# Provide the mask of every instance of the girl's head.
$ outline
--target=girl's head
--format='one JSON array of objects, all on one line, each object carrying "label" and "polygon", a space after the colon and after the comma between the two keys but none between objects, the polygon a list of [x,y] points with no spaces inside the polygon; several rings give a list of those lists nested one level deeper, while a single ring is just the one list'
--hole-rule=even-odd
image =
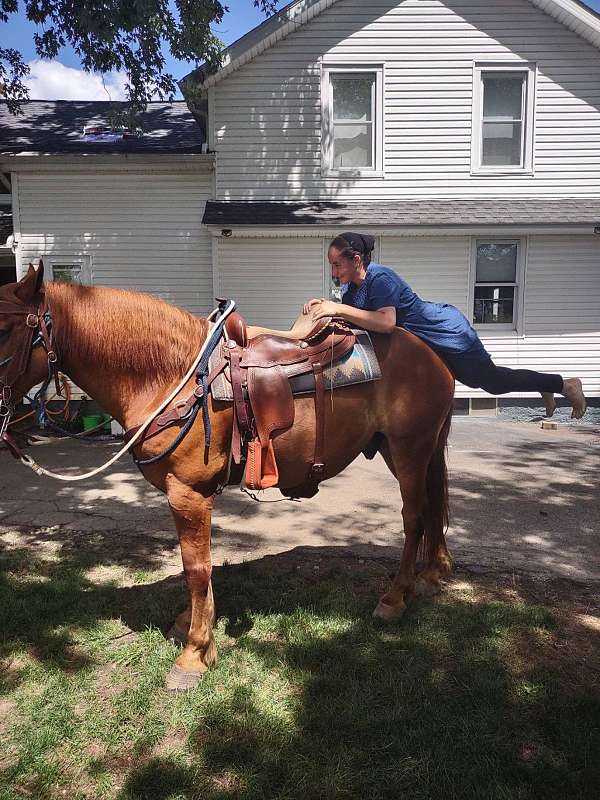
[{"label": "girl's head", "polygon": [[339,280],[343,285],[364,278],[364,272],[370,263],[375,241],[371,235],[351,232],[346,232],[333,239],[329,246],[328,257],[332,270],[333,277]]}]

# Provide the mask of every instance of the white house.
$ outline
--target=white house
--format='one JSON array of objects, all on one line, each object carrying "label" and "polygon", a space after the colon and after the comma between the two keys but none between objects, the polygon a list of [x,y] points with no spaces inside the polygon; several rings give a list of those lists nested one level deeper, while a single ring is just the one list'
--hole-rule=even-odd
[{"label": "white house", "polygon": [[[181,82],[190,105],[206,129],[208,153],[114,154],[0,155],[1,170],[12,175],[14,227],[19,268],[39,255],[86,259],[87,280],[159,292],[194,311],[207,312],[213,295],[232,295],[250,322],[287,326],[305,299],[332,291],[325,251],[329,240],[344,229],[359,229],[377,235],[377,260],[398,270],[425,299],[455,303],[475,324],[497,363],[582,376],[587,394],[600,398],[600,17],[575,0],[375,0],[298,0],[230,47],[222,69],[210,76],[197,69]],[[477,398],[481,393],[458,385],[457,396]]]},{"label": "white house", "polygon": [[204,131],[183,103],[151,103],[141,119],[143,136],[120,140],[108,135],[99,142],[93,133],[84,137],[84,129],[105,121],[114,105],[106,102],[31,101],[23,104],[23,114],[14,118],[0,104],[0,172],[11,189],[14,262],[19,275],[27,268],[28,263],[42,257],[50,273],[100,285],[125,287],[156,293],[196,313],[202,314],[213,305],[211,241],[201,223],[206,201],[213,193],[213,156],[203,153]]}]

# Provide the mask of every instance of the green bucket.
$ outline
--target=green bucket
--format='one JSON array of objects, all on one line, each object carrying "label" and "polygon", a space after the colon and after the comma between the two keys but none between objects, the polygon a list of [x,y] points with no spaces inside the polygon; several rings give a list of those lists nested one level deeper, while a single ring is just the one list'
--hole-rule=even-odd
[{"label": "green bucket", "polygon": [[104,414],[96,414],[92,415],[86,415],[82,416],[83,427],[84,431],[89,431],[101,425],[104,427],[101,430],[110,432],[110,422],[111,418],[110,415]]}]

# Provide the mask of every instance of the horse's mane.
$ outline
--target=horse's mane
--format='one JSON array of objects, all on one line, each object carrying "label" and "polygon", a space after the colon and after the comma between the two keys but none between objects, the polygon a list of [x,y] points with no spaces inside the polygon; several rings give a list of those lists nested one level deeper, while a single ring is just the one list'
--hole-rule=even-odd
[{"label": "horse's mane", "polygon": [[45,288],[55,327],[55,334],[61,357],[66,362],[87,362],[108,373],[126,375],[134,382],[164,383],[182,377],[191,365],[207,334],[207,322],[162,300],[146,294],[116,289],[57,283],[50,283]]}]

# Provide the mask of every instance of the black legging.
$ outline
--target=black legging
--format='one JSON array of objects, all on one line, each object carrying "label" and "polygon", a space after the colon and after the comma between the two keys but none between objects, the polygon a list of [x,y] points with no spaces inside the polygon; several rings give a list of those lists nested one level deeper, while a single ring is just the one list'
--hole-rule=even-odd
[{"label": "black legging", "polygon": [[498,395],[511,392],[535,392],[562,393],[563,387],[563,377],[557,374],[550,374],[521,369],[512,369],[495,365],[487,352],[483,349],[473,352],[455,354],[439,353],[455,376],[460,382],[472,388],[480,388],[493,395]]}]

